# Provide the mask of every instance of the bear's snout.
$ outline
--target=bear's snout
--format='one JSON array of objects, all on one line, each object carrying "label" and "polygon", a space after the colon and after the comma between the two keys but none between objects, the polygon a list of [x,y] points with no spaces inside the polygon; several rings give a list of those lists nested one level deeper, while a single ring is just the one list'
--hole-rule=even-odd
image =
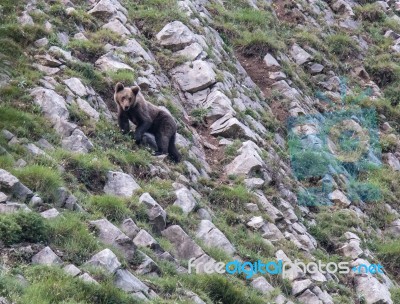
[{"label": "bear's snout", "polygon": [[124,107],[124,111],[128,111],[130,107],[128,106],[130,105],[125,105]]}]

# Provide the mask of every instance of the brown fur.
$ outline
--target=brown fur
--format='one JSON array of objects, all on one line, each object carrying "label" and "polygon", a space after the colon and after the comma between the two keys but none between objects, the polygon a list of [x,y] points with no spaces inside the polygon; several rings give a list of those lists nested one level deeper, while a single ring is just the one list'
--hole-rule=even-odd
[{"label": "brown fur", "polygon": [[141,144],[144,133],[146,132],[154,134],[158,149],[155,153],[159,155],[168,153],[172,160],[179,163],[181,156],[175,146],[175,141],[177,126],[175,120],[169,113],[145,100],[145,99],[140,92],[140,88],[136,86],[125,88],[122,83],[117,83],[115,87],[114,99],[118,108],[118,120],[119,126],[124,134],[130,133],[129,120],[137,126],[134,135],[135,143]]}]

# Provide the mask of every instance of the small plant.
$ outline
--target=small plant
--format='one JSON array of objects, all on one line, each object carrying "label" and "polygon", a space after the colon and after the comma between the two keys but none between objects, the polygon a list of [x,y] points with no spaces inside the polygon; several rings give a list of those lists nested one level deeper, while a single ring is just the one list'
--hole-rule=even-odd
[{"label": "small plant", "polygon": [[49,228],[45,221],[41,216],[36,213],[32,212],[19,212],[12,214],[4,214],[0,216],[0,239],[5,245],[9,245],[22,242],[30,242],[34,243],[39,242],[43,242],[47,241],[48,237]]},{"label": "small plant", "polygon": [[110,195],[101,195],[103,196],[97,195],[99,196],[92,196],[90,200],[90,207],[93,211],[98,212],[105,216],[108,220],[113,221],[120,222],[125,219],[131,216],[131,212],[127,206],[127,201],[118,197]]},{"label": "small plant", "polygon": [[335,54],[341,58],[342,59],[346,59],[350,56],[356,53],[359,49],[359,48],[356,43],[352,38],[347,35],[343,34],[334,34],[327,37],[327,41],[328,48],[331,53]]},{"label": "small plant", "polygon": [[211,203],[215,205],[225,207],[229,209],[237,210],[241,210],[245,204],[257,202],[255,196],[247,190],[245,186],[241,185],[230,186],[226,185],[220,185],[212,190],[208,197]]}]

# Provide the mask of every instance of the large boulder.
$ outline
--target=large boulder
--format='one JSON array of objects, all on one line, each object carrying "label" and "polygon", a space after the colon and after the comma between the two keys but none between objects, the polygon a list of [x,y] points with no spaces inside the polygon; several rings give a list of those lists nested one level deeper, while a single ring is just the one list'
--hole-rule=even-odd
[{"label": "large boulder", "polygon": [[357,275],[354,279],[355,288],[356,292],[364,298],[366,304],[393,304],[393,301],[391,299],[391,295],[387,287],[383,284],[379,282],[377,278],[370,275],[366,276],[362,275]]},{"label": "large boulder", "polygon": [[133,68],[126,64],[122,62],[115,56],[111,53],[107,53],[101,57],[95,62],[95,66],[99,69],[104,72],[115,72],[121,70],[125,70],[134,71]]},{"label": "large boulder", "polygon": [[128,198],[130,198],[140,187],[135,181],[131,175],[121,172],[108,171],[107,176],[107,181],[103,191],[107,194]]},{"label": "large boulder", "polygon": [[165,25],[163,29],[156,35],[157,40],[161,45],[170,49],[174,51],[178,51],[195,42],[195,36],[191,30],[185,25],[179,21],[175,21]]},{"label": "large boulder", "polygon": [[162,231],[162,235],[166,238],[172,243],[173,247],[173,253],[177,258],[181,259],[188,260],[192,258],[197,258],[204,255],[204,251],[188,236],[180,226],[176,225],[173,225]]},{"label": "large boulder", "polygon": [[73,77],[63,81],[68,87],[72,92],[78,96],[82,97],[88,95],[86,88],[82,83],[81,80],[75,77]]},{"label": "large boulder", "polygon": [[235,249],[227,238],[213,223],[208,220],[201,220],[200,224],[196,233],[196,237],[202,240],[206,246],[219,248],[226,252],[227,254],[232,255],[235,253]]},{"label": "large boulder", "polygon": [[252,140],[256,142],[260,140],[259,136],[253,132],[250,128],[241,123],[237,118],[233,117],[233,113],[228,113],[219,119],[214,122],[210,127],[211,131],[210,134],[214,136],[219,136],[235,138],[244,138]]},{"label": "large boulder", "polygon": [[94,148],[93,144],[91,142],[81,130],[77,129],[75,129],[69,137],[63,139],[62,142],[62,148],[76,153],[87,153],[93,150]]},{"label": "large boulder", "polygon": [[309,54],[297,44],[294,44],[291,49],[290,52],[290,54],[294,60],[295,60],[296,64],[301,65],[305,63],[310,60],[312,56]]},{"label": "large boulder", "polygon": [[217,90],[212,92],[208,95],[206,100],[202,107],[207,110],[208,110],[206,116],[207,121],[212,123],[218,119],[229,113],[234,115],[235,111],[232,107],[232,104],[229,98],[224,94]]},{"label": "large boulder", "polygon": [[247,141],[242,144],[242,146],[239,150],[240,154],[229,164],[225,167],[225,171],[227,174],[240,175],[248,175],[261,169],[264,165],[263,161],[259,154],[261,151],[259,147],[255,143],[251,141]]},{"label": "large boulder", "polygon": [[32,262],[33,264],[50,265],[57,265],[62,264],[62,260],[52,251],[50,247],[46,247],[32,257]]},{"label": "large boulder", "polygon": [[195,207],[197,204],[197,202],[193,195],[186,187],[182,187],[175,192],[177,197],[177,199],[174,203],[174,205],[179,206],[185,214],[189,214]]},{"label": "large boulder", "polygon": [[23,184],[19,181],[19,179],[7,171],[2,169],[0,169],[0,191],[4,192],[3,195],[3,200],[4,198],[4,193],[8,194],[13,197],[19,200],[24,202],[25,201],[33,196],[33,192]]},{"label": "large boulder", "polygon": [[182,91],[193,93],[204,89],[208,87],[216,82],[216,75],[209,63],[205,61],[199,60],[190,63],[186,63],[175,68],[171,72],[173,78],[178,84]]},{"label": "large boulder", "polygon": [[36,87],[38,88],[33,89],[30,94],[34,97],[34,103],[38,105],[45,116],[53,122],[55,119],[59,118],[63,120],[67,120],[69,116],[69,112],[66,106],[65,99],[60,95],[55,92],[55,91],[41,87]]},{"label": "large boulder", "polygon": [[90,224],[96,227],[98,232],[98,237],[104,244],[111,245],[119,249],[124,255],[128,259],[132,258],[136,250],[136,247],[130,238],[126,235],[119,229],[106,219],[100,219],[102,220],[91,221]]},{"label": "large boulder", "polygon": [[120,268],[121,264],[118,259],[116,255],[109,249],[107,248],[94,255],[90,260],[85,263],[85,265],[91,266],[98,267],[102,269],[111,274],[115,273],[118,268]]},{"label": "large boulder", "polygon": [[132,273],[125,269],[120,269],[116,271],[115,275],[114,284],[119,288],[129,293],[136,292],[143,292],[146,294],[148,293],[149,289],[145,284],[132,274]]}]

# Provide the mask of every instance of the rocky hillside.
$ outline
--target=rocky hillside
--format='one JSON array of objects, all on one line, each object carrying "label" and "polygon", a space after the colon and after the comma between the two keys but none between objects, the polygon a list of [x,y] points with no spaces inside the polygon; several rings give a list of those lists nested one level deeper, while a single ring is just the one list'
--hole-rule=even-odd
[{"label": "rocky hillside", "polygon": [[[182,0],[1,0],[0,7],[0,303],[48,304],[119,303],[163,303],[400,304],[400,140],[400,2],[361,0]],[[116,107],[113,100],[113,88],[118,81],[127,86],[138,85],[146,99],[170,112],[178,123],[177,145],[183,157],[182,162],[175,164],[121,133],[117,126]],[[203,264],[234,261],[268,261],[332,263],[347,262],[352,266],[382,264],[384,273],[336,273],[296,267],[284,275],[258,274],[247,279],[245,274],[206,274]],[[200,269],[198,274],[188,268],[189,261]]]}]

